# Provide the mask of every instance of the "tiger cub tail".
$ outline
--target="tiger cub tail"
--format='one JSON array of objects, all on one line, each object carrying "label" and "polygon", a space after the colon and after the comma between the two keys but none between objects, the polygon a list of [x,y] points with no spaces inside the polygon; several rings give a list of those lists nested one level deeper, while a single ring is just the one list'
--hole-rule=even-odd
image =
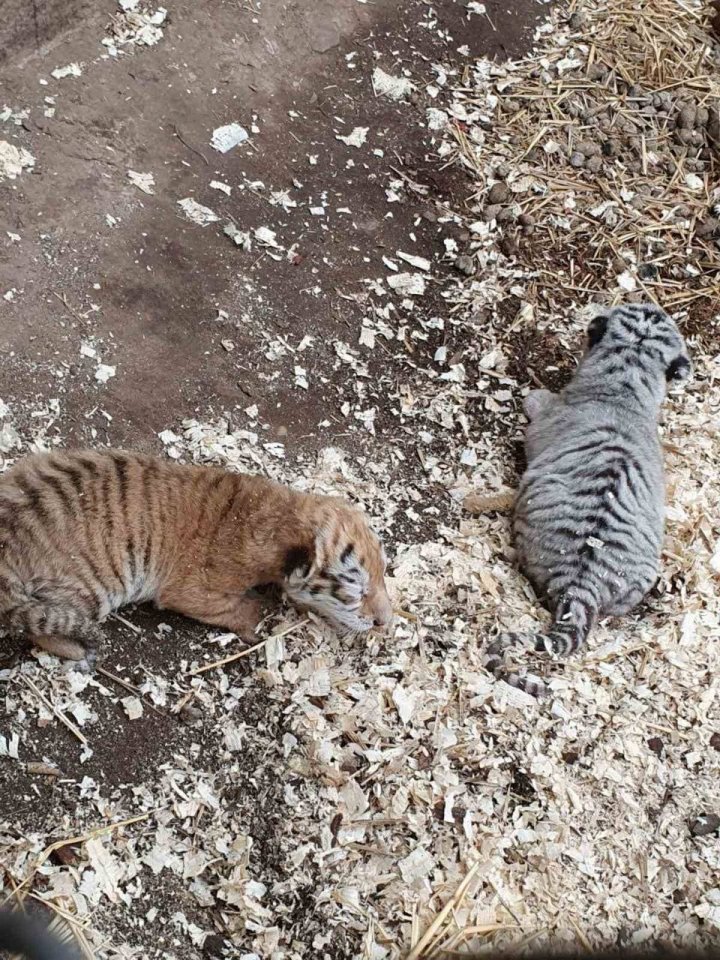
[{"label": "tiger cub tail", "polygon": [[597,610],[591,602],[577,597],[567,597],[556,606],[553,622],[547,632],[529,636],[515,633],[503,633],[486,647],[483,659],[483,666],[497,678],[537,698],[545,697],[549,691],[547,684],[539,677],[524,670],[520,672],[507,663],[508,656],[517,651],[547,653],[555,657],[563,657],[577,652],[584,644],[597,619]]},{"label": "tiger cub tail", "polygon": [[0,953],[18,954],[28,960],[79,960],[79,955],[75,949],[52,934],[38,917],[20,912],[0,908]]}]

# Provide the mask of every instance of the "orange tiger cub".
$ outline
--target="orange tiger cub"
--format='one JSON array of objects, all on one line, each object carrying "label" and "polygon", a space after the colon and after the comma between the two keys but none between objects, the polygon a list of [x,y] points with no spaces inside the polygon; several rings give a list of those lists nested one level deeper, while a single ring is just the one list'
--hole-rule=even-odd
[{"label": "orange tiger cub", "polygon": [[340,499],[302,493],[263,478],[204,466],[184,466],[153,457],[118,451],[78,451],[33,455],[0,476],[0,623],[51,653],[80,662],[83,668],[91,670],[102,633],[98,624],[124,604],[153,600],[156,605],[251,638],[263,611],[254,587],[277,584],[297,606],[317,612],[340,630],[361,632],[391,623],[392,609],[384,581],[386,562],[382,545],[362,514]]}]

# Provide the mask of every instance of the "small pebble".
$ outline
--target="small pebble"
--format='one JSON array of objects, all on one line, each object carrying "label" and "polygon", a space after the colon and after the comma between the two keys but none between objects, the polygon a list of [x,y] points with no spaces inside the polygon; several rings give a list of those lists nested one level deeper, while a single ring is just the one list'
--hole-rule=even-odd
[{"label": "small pebble", "polygon": [[703,140],[703,135],[700,129],[684,129],[684,128],[677,131],[677,136],[683,143],[696,144],[702,144]]},{"label": "small pebble", "polygon": [[580,141],[576,146],[577,151],[587,157],[597,156],[601,151],[601,146],[594,141]]},{"label": "small pebble", "polygon": [[572,167],[578,168],[582,168],[585,164],[585,158],[583,154],[577,151],[571,154],[570,163]]},{"label": "small pebble", "polygon": [[203,956],[211,960],[215,960],[226,955],[225,950],[228,944],[224,937],[219,934],[211,934],[204,939],[202,950]]},{"label": "small pebble", "polygon": [[501,204],[506,201],[510,193],[509,187],[504,183],[496,183],[491,188],[488,194],[487,200],[490,205]]},{"label": "small pebble", "polygon": [[656,265],[649,263],[643,263],[638,266],[637,271],[639,279],[644,280],[650,280],[655,279],[659,276],[659,271]]},{"label": "small pebble", "polygon": [[582,103],[575,101],[567,101],[564,106],[565,111],[568,116],[575,117],[582,117],[584,110]]},{"label": "small pebble", "polygon": [[518,219],[519,225],[523,227],[530,227],[534,226],[536,222],[534,217],[528,213],[522,213]]},{"label": "small pebble", "polygon": [[708,836],[714,833],[720,829],[720,816],[713,814],[702,814],[688,821],[689,830],[692,835],[698,837]]},{"label": "small pebble", "polygon": [[704,220],[700,221],[696,227],[695,233],[699,237],[712,237],[717,234],[720,235],[720,221],[712,217],[709,217]]},{"label": "small pebble", "polygon": [[604,80],[608,75],[610,71],[606,65],[601,63],[594,63],[589,69],[588,73],[591,80],[600,81]]},{"label": "small pebble", "polygon": [[499,204],[490,204],[485,207],[483,215],[484,219],[488,222],[496,219],[502,208]]},{"label": "small pebble", "polygon": [[476,270],[476,262],[475,258],[467,255],[460,255],[455,262],[455,266],[459,271],[467,276],[471,276],[475,274]]},{"label": "small pebble", "polygon": [[569,17],[568,24],[571,30],[578,31],[587,26],[588,22],[587,14],[583,11],[576,11]]},{"label": "small pebble", "polygon": [[506,206],[502,208],[497,217],[497,221],[500,223],[506,223],[515,219],[516,215],[516,209],[512,206]]},{"label": "small pebble", "polygon": [[714,107],[709,107],[708,112],[707,131],[709,139],[715,144],[716,148],[720,146],[720,111]]},{"label": "small pebble", "polygon": [[203,720],[203,712],[201,709],[189,704],[185,704],[181,709],[179,715],[181,722],[191,726],[198,724]]},{"label": "small pebble", "polygon": [[652,737],[647,740],[647,744],[650,750],[654,753],[659,757],[662,755],[664,747],[663,740],[659,737]]},{"label": "small pebble", "polygon": [[709,745],[714,749],[720,753],[720,732],[716,732],[711,735],[709,742]]},{"label": "small pebble", "polygon": [[678,115],[678,127],[683,128],[690,129],[694,127],[697,113],[697,109],[694,105],[688,104],[683,106]]},{"label": "small pebble", "polygon": [[600,156],[593,156],[588,159],[586,166],[588,170],[594,173],[598,173],[602,168],[603,164]]}]

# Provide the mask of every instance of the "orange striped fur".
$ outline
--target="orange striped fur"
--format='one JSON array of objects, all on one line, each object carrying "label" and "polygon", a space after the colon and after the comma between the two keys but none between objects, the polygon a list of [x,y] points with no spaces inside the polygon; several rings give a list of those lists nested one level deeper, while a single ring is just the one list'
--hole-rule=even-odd
[{"label": "orange striped fur", "polygon": [[279,585],[298,606],[319,612],[342,630],[362,631],[391,622],[392,610],[384,582],[385,559],[382,547],[363,514],[340,499],[305,494],[257,476],[238,474],[212,467],[180,465],[157,458],[120,451],[101,452],[81,451],[44,454],[27,458],[0,477],[0,622],[50,652],[91,666],[102,634],[97,624],[124,604],[153,600],[158,606],[251,638],[261,616],[261,601],[253,589],[268,584]]}]

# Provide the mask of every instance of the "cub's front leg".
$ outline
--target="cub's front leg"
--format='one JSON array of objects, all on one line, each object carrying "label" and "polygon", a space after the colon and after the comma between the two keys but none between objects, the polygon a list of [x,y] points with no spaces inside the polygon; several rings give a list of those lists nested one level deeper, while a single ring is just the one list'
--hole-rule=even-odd
[{"label": "cub's front leg", "polygon": [[536,390],[531,390],[524,400],[523,405],[524,411],[529,420],[533,420],[547,412],[557,399],[557,395],[546,389],[538,389]]},{"label": "cub's front leg", "polygon": [[204,623],[224,628],[236,634],[246,642],[253,642],[256,638],[255,631],[264,614],[264,602],[262,597],[254,595],[249,591],[242,594],[223,593],[192,586],[177,588],[161,592],[157,598],[157,605],[162,609],[168,609]]}]

